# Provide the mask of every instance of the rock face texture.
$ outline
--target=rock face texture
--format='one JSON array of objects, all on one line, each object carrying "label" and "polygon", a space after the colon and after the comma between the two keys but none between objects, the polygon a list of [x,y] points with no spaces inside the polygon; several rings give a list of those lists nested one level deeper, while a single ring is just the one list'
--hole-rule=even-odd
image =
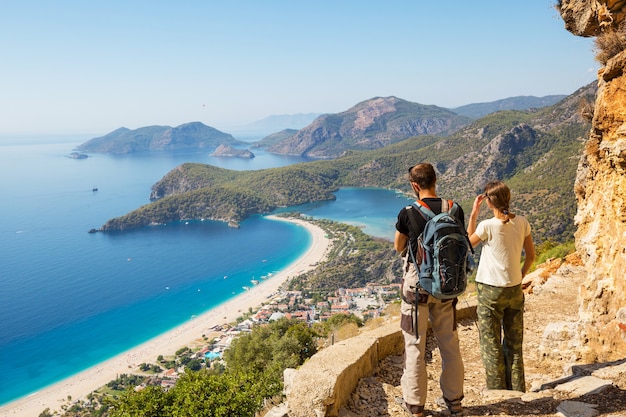
[{"label": "rock face texture", "polygon": [[[626,0],[561,0],[558,6],[567,30],[578,36],[596,37],[604,66],[598,72],[598,92],[594,108],[591,132],[578,168],[575,189],[578,205],[576,219],[576,247],[585,264],[589,278],[580,290],[580,332],[588,350],[589,359],[605,361],[626,357],[626,351],[626,70]],[[602,42],[610,36],[613,42]]]}]

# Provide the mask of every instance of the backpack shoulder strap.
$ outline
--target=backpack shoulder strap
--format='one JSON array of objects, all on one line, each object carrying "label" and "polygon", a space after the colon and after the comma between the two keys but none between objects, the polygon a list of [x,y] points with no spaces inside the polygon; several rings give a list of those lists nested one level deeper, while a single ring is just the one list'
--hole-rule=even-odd
[{"label": "backpack shoulder strap", "polygon": [[441,199],[441,213],[444,213],[449,212],[450,209],[452,205],[451,202],[451,200]]},{"label": "backpack shoulder strap", "polygon": [[459,208],[458,204],[452,200],[448,200],[448,204],[449,206],[448,211],[452,216],[456,216],[456,214]]},{"label": "backpack shoulder strap", "polygon": [[[423,216],[427,221],[435,217],[436,216],[430,208],[423,200],[418,200],[412,204]],[[448,212],[455,216],[458,209],[458,205],[452,200],[441,199],[441,213]]]},{"label": "backpack shoulder strap", "polygon": [[420,212],[426,221],[435,217],[435,214],[425,202],[421,200],[417,200],[411,205],[414,207]]}]

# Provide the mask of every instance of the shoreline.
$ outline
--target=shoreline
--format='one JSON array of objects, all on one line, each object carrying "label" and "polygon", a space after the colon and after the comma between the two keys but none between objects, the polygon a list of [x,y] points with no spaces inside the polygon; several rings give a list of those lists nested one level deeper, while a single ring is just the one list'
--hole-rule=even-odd
[{"label": "shoreline", "polygon": [[331,243],[323,229],[301,219],[285,218],[271,215],[264,218],[279,221],[288,221],[306,228],[312,236],[311,244],[304,254],[284,269],[245,292],[180,325],[141,344],[89,368],[29,395],[0,406],[0,417],[14,417],[19,416],[30,417],[39,415],[44,409],[49,408],[51,412],[60,411],[62,406],[69,403],[68,399],[71,395],[71,402],[81,399],[116,378],[119,374],[136,372],[140,363],[154,363],[158,355],[171,355],[184,346],[190,346],[204,334],[211,333],[210,327],[233,322],[241,315],[241,311],[259,307],[287,281],[292,277],[314,269],[316,264],[325,259]]}]

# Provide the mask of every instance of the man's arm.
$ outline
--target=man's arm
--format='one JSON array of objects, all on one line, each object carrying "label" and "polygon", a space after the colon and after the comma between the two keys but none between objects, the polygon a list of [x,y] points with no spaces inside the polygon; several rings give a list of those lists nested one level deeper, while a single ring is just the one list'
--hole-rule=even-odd
[{"label": "man's arm", "polygon": [[408,238],[408,236],[396,230],[394,240],[394,246],[395,250],[399,253],[403,252],[407,246]]}]

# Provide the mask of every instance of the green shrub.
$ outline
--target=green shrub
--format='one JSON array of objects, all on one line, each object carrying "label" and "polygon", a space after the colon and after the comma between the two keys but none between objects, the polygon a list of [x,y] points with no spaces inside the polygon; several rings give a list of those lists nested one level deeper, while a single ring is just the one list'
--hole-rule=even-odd
[{"label": "green shrub", "polygon": [[552,241],[547,241],[536,247],[536,259],[534,265],[539,265],[545,262],[549,259],[558,258],[563,258],[572,253],[576,251],[574,241],[571,241],[564,243],[559,244]]}]

